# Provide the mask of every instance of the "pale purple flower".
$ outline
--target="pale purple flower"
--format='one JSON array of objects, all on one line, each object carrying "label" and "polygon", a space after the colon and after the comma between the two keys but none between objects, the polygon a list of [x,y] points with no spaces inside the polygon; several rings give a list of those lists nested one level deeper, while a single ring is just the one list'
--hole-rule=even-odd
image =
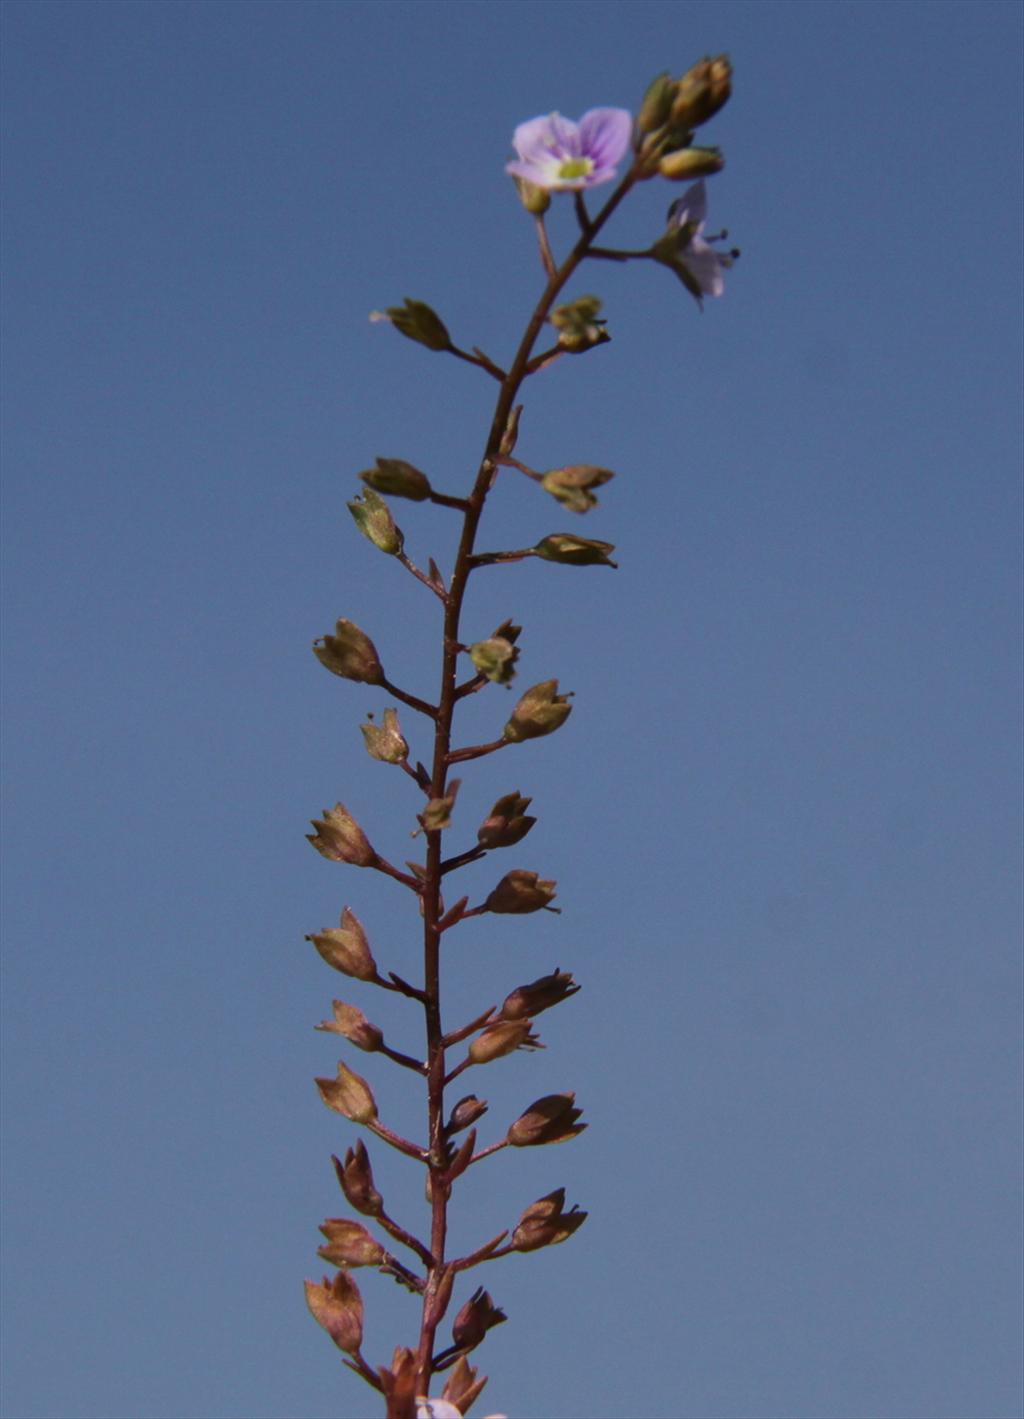
[{"label": "pale purple flower", "polygon": [[628,110],[612,108],[595,108],[584,114],[578,124],[556,113],[537,117],[517,126],[512,139],[518,159],[506,165],[506,171],[543,189],[558,191],[581,190],[612,180],[618,163],[629,148],[632,135],[632,117]]},{"label": "pale purple flower", "polygon": [[718,297],[724,292],[723,270],[728,269],[738,255],[738,251],[719,252],[709,243],[725,238],[725,233],[707,239],[703,236],[707,210],[706,184],[701,180],[691,186],[669,209],[667,235],[673,244],[671,265],[700,304],[705,296]]},{"label": "pale purple flower", "polygon": [[[417,1397],[417,1404],[416,1419],[462,1419],[462,1413],[455,1405],[444,1399],[429,1399],[422,1397]],[[486,1419],[506,1419],[505,1415],[490,1415]]]}]

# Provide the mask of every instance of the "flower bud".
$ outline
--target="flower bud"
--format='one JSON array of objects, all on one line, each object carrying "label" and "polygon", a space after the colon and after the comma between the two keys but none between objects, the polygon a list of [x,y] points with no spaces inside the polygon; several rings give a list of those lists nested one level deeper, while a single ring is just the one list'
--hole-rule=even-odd
[{"label": "flower bud", "polygon": [[383,1199],[375,1187],[371,1166],[365,1146],[360,1139],[354,1147],[347,1150],[344,1163],[332,1154],[332,1159],[340,1186],[349,1204],[357,1211],[364,1215],[376,1216],[382,1212]]},{"label": "flower bud", "polygon": [[597,505],[598,500],[591,490],[604,484],[614,478],[614,472],[591,465],[582,464],[568,466],[552,470],[545,474],[541,480],[543,488],[568,509],[581,514]]},{"label": "flower bud", "polygon": [[715,147],[686,147],[667,154],[660,159],[658,167],[660,175],[670,180],[688,180],[717,173],[724,167],[725,161],[720,149]]},{"label": "flower bud", "polygon": [[542,216],[549,208],[551,199],[548,190],[537,186],[525,179],[515,176],[514,180],[520,200],[524,208],[533,215]]},{"label": "flower bud", "polygon": [[607,341],[611,338],[605,329],[606,321],[597,316],[602,306],[601,299],[593,295],[587,295],[554,308],[548,319],[559,332],[558,345],[569,353],[579,353]]},{"label": "flower bud", "polygon": [[347,505],[361,533],[377,548],[388,555],[398,555],[403,550],[404,540],[402,532],[397,527],[386,503],[369,485],[363,493]]},{"label": "flower bud", "polygon": [[388,321],[404,336],[434,351],[445,351],[451,348],[451,340],[446,327],[434,310],[425,303],[405,297],[404,306],[387,308],[383,311],[371,311],[370,320],[375,323]]},{"label": "flower bud", "polygon": [[474,1095],[463,1097],[453,1108],[446,1126],[446,1132],[449,1137],[476,1122],[487,1110],[488,1106],[486,1102],[480,1100]]},{"label": "flower bud", "polygon": [[544,736],[557,730],[572,711],[567,696],[558,694],[558,680],[554,679],[534,685],[520,698],[503,730],[503,738],[508,742],[517,743],[532,738]]},{"label": "flower bud", "polygon": [[373,1094],[365,1080],[349,1069],[343,1062],[339,1062],[336,1080],[317,1078],[316,1082],[323,1101],[327,1107],[356,1123],[367,1124],[377,1119],[377,1109]]},{"label": "flower bud", "polygon": [[314,835],[305,835],[317,851],[330,860],[342,862],[364,867],[371,866],[378,858],[362,830],[342,804],[338,803],[334,809],[324,810],[324,819],[312,821],[317,831]]},{"label": "flower bud", "polygon": [[519,842],[536,822],[535,817],[525,815],[531,799],[514,792],[499,798],[478,830],[478,841],[481,847],[488,849],[511,846]]},{"label": "flower bud", "polygon": [[556,1005],[580,990],[580,986],[574,982],[571,973],[560,972],[557,968],[554,972],[525,985],[519,986],[506,997],[500,1012],[501,1019],[517,1020],[532,1016]]},{"label": "flower bud", "polygon": [[360,726],[368,753],[377,760],[392,764],[400,764],[408,758],[409,747],[400,730],[396,708],[386,708],[383,712],[383,723],[380,727],[373,723],[372,713],[368,717],[368,723]]},{"label": "flower bud", "polygon": [[524,1211],[513,1233],[512,1244],[517,1251],[525,1252],[560,1243],[566,1239],[582,1225],[588,1214],[575,1205],[567,1214],[563,1210],[565,1195],[564,1188],[560,1188],[532,1204]]},{"label": "flower bud", "polygon": [[374,643],[351,621],[339,619],[333,635],[328,634],[313,644],[314,652],[322,664],[335,675],[361,683],[380,684],[384,678],[381,664]]},{"label": "flower bud", "polygon": [[526,914],[542,909],[558,911],[547,904],[555,897],[555,882],[551,880],[541,880],[537,873],[524,870],[513,870],[505,875],[489,895],[484,904],[485,910],[502,914]]},{"label": "flower bud", "polygon": [[406,1347],[395,1347],[390,1369],[381,1365],[378,1371],[388,1414],[411,1419],[414,1412],[413,1405],[418,1403],[416,1396],[418,1367],[416,1352]]},{"label": "flower bud", "polygon": [[675,96],[676,85],[667,72],[663,72],[652,80],[645,93],[636,121],[636,129],[639,134],[651,133],[662,127],[668,119]]},{"label": "flower bud", "polygon": [[464,1351],[470,1351],[482,1342],[488,1330],[505,1321],[508,1317],[500,1308],[495,1307],[489,1294],[482,1287],[477,1289],[460,1310],[453,1324],[452,1334],[456,1347]]},{"label": "flower bud", "polygon": [[378,1266],[385,1261],[387,1254],[383,1248],[363,1225],[351,1219],[327,1219],[320,1229],[328,1244],[318,1249],[318,1255],[329,1263],[340,1266]]},{"label": "flower bud", "polygon": [[322,1285],[307,1280],[305,1287],[307,1304],[314,1318],[328,1333],[340,1349],[353,1355],[361,1348],[363,1329],[363,1303],[356,1284],[345,1270],[341,1270],[331,1279],[325,1277]]},{"label": "flower bud", "polygon": [[570,565],[605,565],[617,567],[607,554],[614,550],[614,545],[600,540],[579,538],[569,534],[553,534],[546,537],[532,549],[534,554],[550,561]]},{"label": "flower bud", "polygon": [[713,59],[707,58],[694,65],[678,82],[671,110],[671,121],[678,126],[691,129],[707,121],[727,102],[731,92],[731,66],[726,55],[721,55]]},{"label": "flower bud", "polygon": [[337,1033],[348,1039],[359,1048],[367,1052],[379,1052],[383,1042],[383,1034],[380,1029],[368,1021],[363,1012],[356,1007],[334,999],[333,1004],[334,1020],[322,1022],[316,1029]]},{"label": "flower bud", "polygon": [[475,643],[469,647],[469,654],[476,670],[492,682],[504,685],[509,683],[515,675],[515,666],[520,651],[509,641],[502,637],[495,636],[484,641]]},{"label": "flower bud", "polygon": [[544,1047],[532,1032],[532,1021],[527,1018],[511,1021],[501,1020],[487,1027],[470,1044],[468,1054],[473,1064],[482,1065],[509,1054],[518,1049],[535,1049]]},{"label": "flower bud", "polygon": [[519,1147],[536,1146],[567,1141],[582,1132],[588,1125],[577,1123],[582,1111],[574,1107],[575,1094],[570,1092],[546,1096],[538,1100],[512,1124],[508,1131],[507,1140],[510,1145]]},{"label": "flower bud", "polygon": [[454,778],[449,784],[447,793],[444,797],[430,799],[422,813],[416,816],[425,832],[445,829],[451,826],[451,813],[456,801],[461,781]]},{"label": "flower bud", "polygon": [[420,501],[427,499],[432,491],[430,483],[426,475],[405,460],[377,457],[375,468],[361,472],[359,476],[366,485],[379,493]]},{"label": "flower bud", "polygon": [[376,964],[369,947],[365,931],[355,914],[346,906],[342,914],[340,928],[332,928],[306,938],[312,942],[324,960],[334,968],[351,977],[371,982],[378,978]]}]

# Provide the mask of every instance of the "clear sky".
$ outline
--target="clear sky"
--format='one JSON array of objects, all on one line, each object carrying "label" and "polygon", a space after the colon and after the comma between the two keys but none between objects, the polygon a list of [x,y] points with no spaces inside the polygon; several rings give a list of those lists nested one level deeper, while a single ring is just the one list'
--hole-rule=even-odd
[{"label": "clear sky", "polygon": [[[565,528],[617,543],[620,571],[515,565],[478,577],[466,625],[482,636],[508,615],[524,623],[521,687],[557,674],[577,708],[560,734],[467,767],[457,821],[467,840],[498,793],[530,793],[540,820],[526,844],[465,874],[474,893],[517,865],[557,878],[563,915],[471,922],[451,936],[452,1015],[467,1014],[559,965],[584,989],[538,1024],[548,1050],[478,1070],[485,1143],[537,1095],[574,1088],[592,1127],[571,1146],[500,1156],[475,1169],[457,1211],[456,1244],[479,1243],[557,1185],[592,1215],[568,1244],[479,1274],[510,1318],[476,1354],[491,1383],[478,1410],[529,1419],[1009,1419],[1020,1414],[1020,6],[1014,3],[520,3],[5,3],[5,25],[6,749],[4,1416],[26,1419],[358,1419],[377,1410],[302,1305],[322,1218],[346,1212],[328,1161],[356,1132],[319,1104],[311,1077],[334,1071],[337,1042],[311,1030],[340,994],[414,1048],[417,1013],[345,985],[302,939],[353,906],[389,967],[416,971],[416,923],[400,890],[309,851],[306,820],[341,798],[397,861],[413,853],[410,784],[364,755],[357,724],[388,697],[329,677],[310,655],[310,642],[346,615],[369,630],[398,679],[427,695],[436,684],[436,612],[426,593],[356,535],[343,504],[376,454],[409,458],[449,491],[466,489],[484,441],[494,387],[478,371],[415,348],[366,315],[409,294],[435,304],[460,340],[506,360],[540,285],[533,232],[503,171],[514,124],[539,113],[636,104],[652,74],[727,49],[736,67],[735,99],[707,130],[729,164],[710,184],[711,216],[744,250],[724,294],[701,314],[668,272],[593,264],[570,289],[603,296],[613,343],[533,380],[518,452],[537,467],[593,461],[619,474],[582,523],[520,479],[499,487],[480,545],[513,547]],[[368,1356],[380,1363],[416,1333],[416,1306],[390,1282],[365,1272]],[[655,182],[636,193],[612,230],[622,246],[648,243],[676,190]],[[451,557],[450,516],[403,503],[400,516],[416,559]],[[356,1055],[397,1126],[418,1127],[405,1077]],[[396,1211],[423,1209],[414,1167],[373,1154]],[[466,740],[501,726],[512,700],[497,688],[467,706]],[[551,229],[562,250],[571,226],[560,208]]]}]

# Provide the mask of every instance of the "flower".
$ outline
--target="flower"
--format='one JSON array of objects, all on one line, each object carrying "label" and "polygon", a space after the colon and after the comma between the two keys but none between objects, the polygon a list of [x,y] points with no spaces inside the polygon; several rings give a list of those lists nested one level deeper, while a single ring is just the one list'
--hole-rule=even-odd
[{"label": "flower", "polygon": [[697,302],[702,305],[704,296],[719,297],[724,291],[723,269],[728,269],[739,254],[737,250],[719,254],[709,242],[721,239],[725,234],[706,240],[703,235],[707,209],[706,187],[704,181],[698,181],[669,207],[667,231],[653,249],[655,258],[675,271]]},{"label": "flower", "polygon": [[627,109],[597,108],[584,113],[578,124],[555,113],[534,118],[517,126],[512,139],[518,159],[506,165],[506,172],[544,190],[576,192],[614,179],[616,166],[630,146],[632,132],[632,117]]},{"label": "flower", "polygon": [[[462,1419],[462,1411],[449,1401],[444,1399],[430,1399],[419,1395],[417,1399],[416,1419]],[[486,1417],[486,1419],[506,1419],[506,1416],[494,1414]]]}]

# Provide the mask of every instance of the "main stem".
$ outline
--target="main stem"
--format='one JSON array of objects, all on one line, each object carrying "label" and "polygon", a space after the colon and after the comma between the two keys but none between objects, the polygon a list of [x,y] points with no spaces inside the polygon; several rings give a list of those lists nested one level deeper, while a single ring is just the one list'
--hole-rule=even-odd
[{"label": "main stem", "polygon": [[[511,367],[501,384],[482,459],[464,516],[462,532],[445,606],[441,682],[436,721],[430,790],[431,798],[442,798],[446,790],[456,692],[461,616],[479,523],[497,467],[496,459],[535,344],[557,296],[588,253],[594,238],[638,178],[632,170],[616,189],[593,221],[585,228],[561,267],[553,270],[525,330]],[[440,1002],[441,890],[442,837],[440,830],[427,832],[427,861],[421,896],[424,920],[424,1008],[426,1016],[429,1162],[432,1204],[431,1251],[435,1264],[430,1268],[424,1298],[417,1362],[417,1394],[429,1395],[436,1330],[447,1306],[445,1252],[449,1185],[445,1176],[449,1160],[443,1134],[444,1116],[445,1056]]]}]

